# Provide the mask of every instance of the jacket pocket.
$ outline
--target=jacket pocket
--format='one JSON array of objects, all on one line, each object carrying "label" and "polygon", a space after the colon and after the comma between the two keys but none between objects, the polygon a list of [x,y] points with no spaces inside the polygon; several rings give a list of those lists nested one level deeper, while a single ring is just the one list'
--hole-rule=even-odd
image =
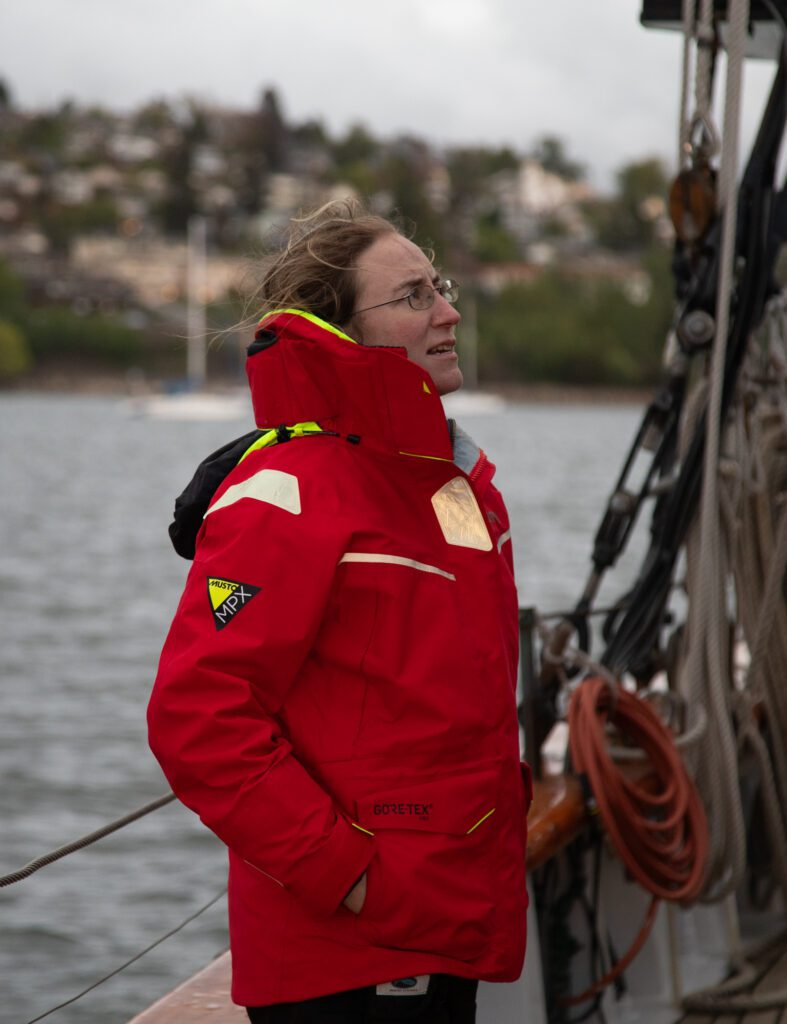
[{"label": "jacket pocket", "polygon": [[438,778],[417,778],[405,783],[400,777],[386,785],[376,778],[367,794],[356,799],[357,822],[374,834],[378,852],[368,867],[366,900],[356,922],[364,938],[376,946],[433,953],[469,962],[484,953],[492,936],[495,905],[495,869],[497,766]]}]

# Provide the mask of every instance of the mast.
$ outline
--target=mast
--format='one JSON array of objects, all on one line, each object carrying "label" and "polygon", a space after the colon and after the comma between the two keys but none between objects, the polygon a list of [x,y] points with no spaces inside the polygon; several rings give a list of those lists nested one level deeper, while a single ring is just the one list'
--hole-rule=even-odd
[{"label": "mast", "polygon": [[472,391],[478,390],[478,349],[477,306],[476,297],[473,291],[468,290],[463,294],[462,303],[462,322],[460,336],[460,343],[461,367],[465,390]]},{"label": "mast", "polygon": [[189,218],[188,227],[187,258],[187,326],[188,336],[187,359],[187,376],[190,390],[195,391],[204,389],[206,377],[206,323],[205,306],[207,278],[206,257],[206,219],[196,214]]}]

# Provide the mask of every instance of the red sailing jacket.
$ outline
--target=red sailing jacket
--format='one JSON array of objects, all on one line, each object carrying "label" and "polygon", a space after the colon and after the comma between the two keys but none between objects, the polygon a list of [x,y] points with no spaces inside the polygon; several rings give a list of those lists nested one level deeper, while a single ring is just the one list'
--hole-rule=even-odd
[{"label": "red sailing jacket", "polygon": [[[229,904],[234,1001],[247,1006],[293,1001],[412,975],[438,973],[509,982],[521,974],[526,934],[525,856],[528,785],[520,770],[515,694],[518,630],[507,515],[483,454],[468,475],[454,463],[443,408],[430,377],[398,348],[363,347],[310,315],[286,311],[266,317],[250,350],[248,367],[257,424],[266,426],[316,420],[324,432],[249,453],[219,488],[201,526],[192,568],[163,652],[149,710],[150,744],[176,794],[226,843],[230,852]],[[367,900],[357,916],[341,902],[366,870]]]}]

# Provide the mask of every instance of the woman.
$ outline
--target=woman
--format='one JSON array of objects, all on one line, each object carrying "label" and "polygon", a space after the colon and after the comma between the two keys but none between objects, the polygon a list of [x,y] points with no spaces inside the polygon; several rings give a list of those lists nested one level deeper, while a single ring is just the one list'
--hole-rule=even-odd
[{"label": "woman", "polygon": [[300,224],[261,285],[266,314],[249,349],[248,370],[257,425],[264,428],[213,493],[197,538],[194,564],[164,648],[149,711],[151,745],[177,795],[229,846],[229,903],[234,1001],[248,1008],[251,1021],[369,1021],[383,1019],[472,1022],[477,979],[508,981],[518,978],[524,954],[526,909],[524,862],[529,785],[520,772],[515,697],[517,608],[506,510],[491,481],[495,468],[465,435],[448,428],[440,397],[462,386],[455,341],[457,286],[440,275],[423,252],[386,221],[350,204],[332,204]]}]

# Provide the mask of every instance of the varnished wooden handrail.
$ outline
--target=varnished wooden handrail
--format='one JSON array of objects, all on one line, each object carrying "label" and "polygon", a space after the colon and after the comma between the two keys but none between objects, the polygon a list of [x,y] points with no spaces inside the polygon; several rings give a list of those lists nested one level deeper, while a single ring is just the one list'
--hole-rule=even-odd
[{"label": "varnished wooden handrail", "polygon": [[[231,966],[229,953],[225,953],[203,970],[134,1018],[129,1024],[201,1024],[209,1021],[213,1024],[242,1024],[247,1018],[244,1010],[231,1003],[229,996]],[[541,866],[554,856],[580,833],[587,818],[579,781],[573,776],[555,775],[534,782],[534,795],[528,818],[528,869],[532,870]]]},{"label": "varnished wooden handrail", "polygon": [[579,781],[575,776],[555,775],[545,777],[535,782],[533,800],[528,817],[527,868],[531,871],[541,866],[557,854],[581,832],[586,820],[586,810]]}]

